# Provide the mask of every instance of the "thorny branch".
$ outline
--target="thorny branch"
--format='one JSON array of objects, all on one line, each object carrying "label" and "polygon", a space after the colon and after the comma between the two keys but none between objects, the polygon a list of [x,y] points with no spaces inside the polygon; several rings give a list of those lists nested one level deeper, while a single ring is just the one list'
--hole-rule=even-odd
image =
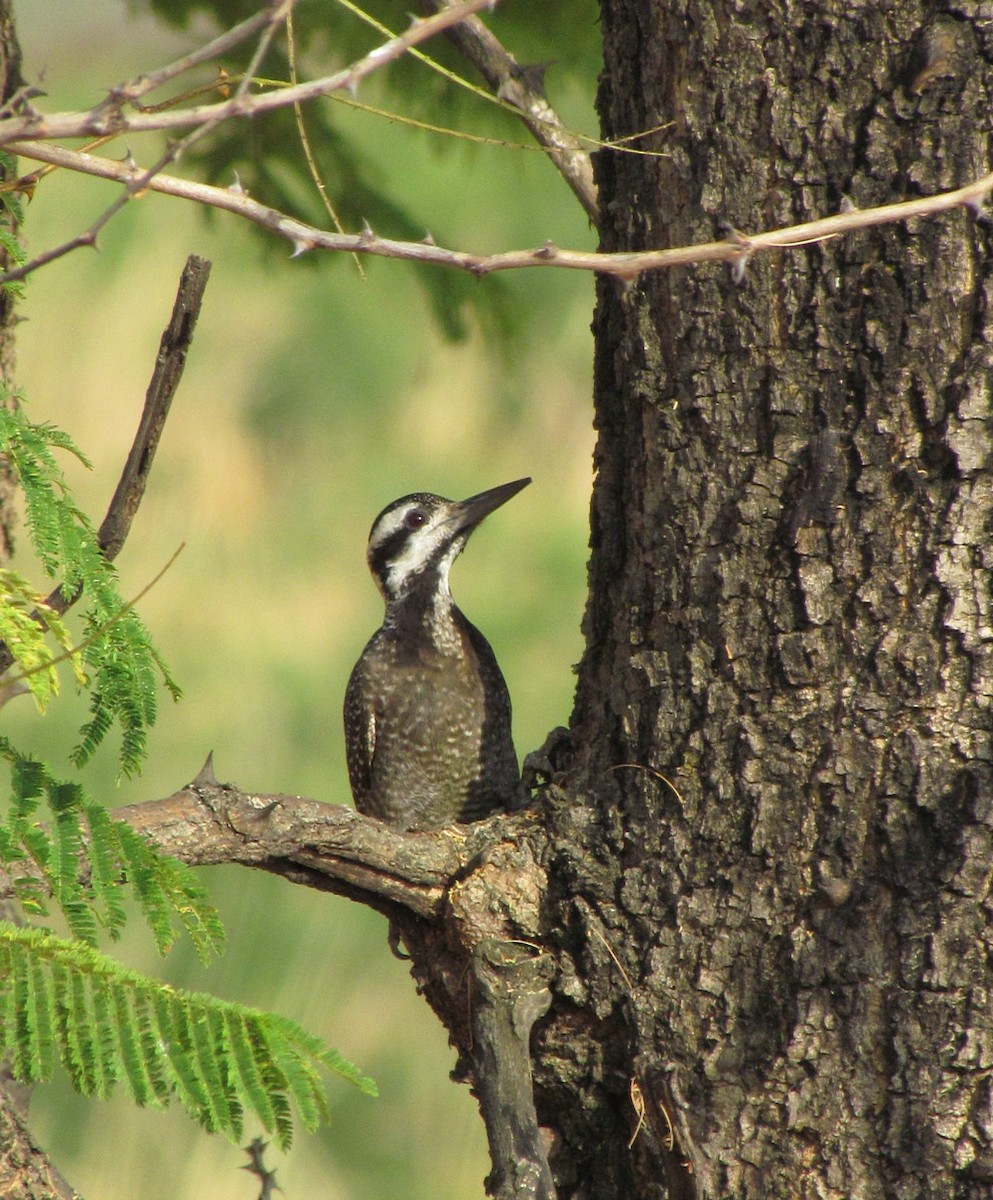
[{"label": "thorny branch", "polygon": [[[509,53],[478,16],[473,15],[447,30],[446,36],[466,59],[479,71],[495,95],[514,105],[524,123],[579,200],[591,222],[598,221],[597,191],[590,157],[576,137],[567,130],[547,100],[542,83],[544,66],[523,66]],[[425,0],[433,11],[443,10],[448,0]]]},{"label": "thorny branch", "polygon": [[[554,1200],[554,1190],[536,1115],[530,1071],[529,1035],[532,1024],[551,1006],[552,957],[543,951],[544,830],[533,812],[498,816],[472,825],[448,827],[428,834],[402,832],[352,809],[298,796],[247,792],[217,781],[210,757],[196,778],[171,796],[119,808],[113,813],[165,852],[192,866],[235,864],[262,869],[292,882],[356,900],[397,920],[416,978],[459,1050],[462,1073],[474,1083],[487,1128],[493,1165],[492,1194],[500,1200]],[[0,879],[0,901],[12,894],[10,880]]]},{"label": "thorny branch", "polygon": [[[139,423],[128,457],[98,534],[98,544],[107,561],[113,561],[123,547],[144,492],[162,430],[183,374],[188,349],[191,344],[211,266],[207,260],[191,255],[187,260],[181,275],[170,320],[163,333]],[[47,607],[63,614],[79,597],[80,591],[68,595],[60,584],[46,599]],[[13,656],[6,645],[0,641],[0,675],[13,664]]]},{"label": "thorny branch", "polygon": [[[480,276],[498,271],[538,267],[552,267],[615,275],[623,279],[635,279],[643,272],[709,262],[728,262],[740,268],[756,253],[777,249],[791,249],[874,226],[905,222],[964,206],[976,211],[993,188],[993,172],[963,187],[927,197],[865,209],[849,209],[824,218],[749,235],[737,230],[723,240],[661,250],[620,253],[569,250],[547,243],[540,247],[483,255],[441,247],[431,239],[421,242],[407,242],[380,237],[368,228],[357,234],[342,234],[309,225],[252,199],[238,188],[221,188],[159,173],[146,184],[149,189],[229,211],[290,241],[296,255],[315,250],[355,253],[433,264],[462,270]],[[38,142],[14,143],[8,148],[22,156],[126,184],[140,170],[133,165]]]},{"label": "thorny branch", "polygon": [[[793,248],[867,228],[927,217],[965,205],[977,213],[993,188],[993,172],[952,191],[866,209],[850,209],[809,222],[749,234],[736,230],[722,240],[659,250],[609,254],[560,248],[552,244],[485,255],[438,246],[429,236],[421,243],[382,238],[369,228],[350,234],[322,229],[254,200],[238,186],[222,188],[165,174],[164,169],[191,141],[227,119],[252,117],[344,89],[353,90],[359,81],[433,35],[446,30],[494,88],[510,96],[522,117],[591,215],[595,208],[588,157],[561,126],[543,96],[540,81],[519,66],[474,14],[492,0],[465,0],[442,8],[438,0],[424,0],[440,10],[413,23],[404,34],[389,39],[354,64],[330,76],[257,95],[247,93],[248,73],[231,99],[186,109],[123,111],[163,83],[229,49],[261,29],[263,33],[253,61],[259,60],[279,21],[292,6],[292,0],[283,0],[187,56],[112,90],[102,103],[86,113],[41,114],[26,100],[20,113],[0,120],[0,144],[22,157],[124,184],[125,194],[83,234],[0,278],[0,283],[20,277],[77,245],[94,244],[97,232],[124,203],[151,190],[233,213],[291,242],[294,256],[316,250],[378,256],[438,265],[480,276],[501,270],[547,267],[602,273],[633,281],[644,272],[710,262],[729,262],[738,277],[754,253]],[[115,135],[183,127],[193,129],[151,168],[141,169],[130,158],[120,161],[49,143],[54,138]]]},{"label": "thorny branch", "polygon": [[[195,867],[231,863],[259,868],[317,889],[346,895],[387,911],[400,907],[424,918],[438,918],[444,905],[446,888],[493,837],[492,822],[446,829],[432,836],[404,833],[348,808],[298,796],[244,792],[231,785],[218,783],[210,758],[194,781],[167,798],[119,808],[114,815],[151,839],[160,849]],[[509,830],[506,817],[500,829]]]},{"label": "thorny branch", "polygon": [[184,266],[170,319],[162,334],[138,429],[119,481],[98,534],[100,548],[107,558],[113,560],[122,548],[143,495],[159,440],[174,397],[182,377],[211,268],[210,261],[191,255]]},{"label": "thorny branch", "polygon": [[[43,139],[93,137],[181,129],[216,124],[232,118],[248,118],[313,100],[340,90],[354,91],[362,80],[419,44],[442,32],[468,15],[493,6],[495,0],[461,0],[430,17],[415,19],[405,32],[383,43],[353,64],[330,75],[277,90],[251,95],[241,92],[224,101],[187,108],[145,110],[129,113],[122,111],[136,86],[147,89],[144,81],[173,69],[168,67],[132,85],[125,84],[111,92],[99,106],[86,112],[46,114],[34,110],[0,121],[0,147],[27,138]],[[292,5],[285,0],[273,13],[266,16],[266,23],[281,19]]]},{"label": "thorny branch", "polygon": [[348,808],[295,796],[247,793],[217,782],[210,759],[194,781],[168,798],[119,809],[114,813],[165,851],[192,865],[238,863],[275,873],[291,881],[345,896],[381,911],[394,921],[411,958],[414,976],[460,1051],[460,1064],[474,1084],[487,1129],[493,1168],[488,1187],[497,1200],[554,1200],[555,1191],[535,1108],[530,1066],[530,1028],[552,1005],[553,958],[544,951],[545,833],[534,812],[498,816],[472,825],[448,827],[429,834],[403,832]]},{"label": "thorny branch", "polygon": [[[150,182],[197,141],[208,133],[225,118],[220,114],[196,125],[186,137],[179,141],[171,143],[152,166],[136,173],[126,181],[122,194],[82,233],[7,272],[0,280],[4,283],[25,278],[34,270],[82,246],[96,244],[97,235],[131,200],[140,195]],[[243,100],[281,22],[285,19],[295,0],[282,0],[267,13],[263,29],[247,71],[237,87],[228,105],[236,105]],[[116,89],[92,112],[97,113],[109,107],[119,114],[121,101],[118,97],[122,89]],[[139,88],[144,86],[140,80],[134,87]],[[131,161],[130,150],[127,156]]]}]

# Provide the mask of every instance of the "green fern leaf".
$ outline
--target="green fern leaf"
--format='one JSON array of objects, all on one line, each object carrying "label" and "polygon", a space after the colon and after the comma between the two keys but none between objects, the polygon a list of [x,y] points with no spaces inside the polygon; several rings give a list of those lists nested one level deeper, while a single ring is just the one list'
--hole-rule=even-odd
[{"label": "green fern leaf", "polygon": [[118,938],[126,922],[126,914],[121,898],[121,888],[122,872],[120,862],[118,831],[122,823],[113,821],[101,805],[88,801],[85,805],[85,815],[90,837],[87,849],[90,872],[90,884],[95,912],[99,921],[114,939]]},{"label": "green fern leaf", "polygon": [[113,1006],[114,1026],[119,1045],[120,1055],[124,1073],[132,1097],[139,1106],[163,1107],[168,1095],[168,1089],[163,1083],[161,1088],[157,1087],[149,1069],[147,1047],[142,1045],[142,1031],[129,1002],[131,992],[120,980],[111,980],[108,988]]},{"label": "green fern leaf", "polygon": [[144,838],[124,823],[114,822],[120,857],[126,874],[153,933],[160,953],[165,954],[174,942],[176,934],[172,921],[173,913],[177,916],[193,942],[201,961],[206,962],[223,948],[225,935],[217,910],[207,902],[204,890],[192,871],[183,864],[160,853]]},{"label": "green fern leaf", "polygon": [[52,977],[38,961],[30,961],[28,974],[29,984],[29,1018],[33,1031],[31,1042],[32,1063],[30,1069],[31,1076],[35,1078],[49,1078],[52,1072],[55,1056],[55,1034],[53,1017],[55,1010],[54,987]]},{"label": "green fern leaf", "polygon": [[187,1010],[175,993],[169,989],[154,993],[152,999],[160,1031],[164,1038],[168,1064],[171,1069],[172,1080],[181,1103],[210,1133],[218,1130],[216,1106],[210,1102],[200,1075],[193,1045],[193,1035]]},{"label": "green fern leaf", "polygon": [[96,1082],[96,1094],[102,1098],[109,1098],[120,1076],[124,1073],[118,1032],[114,1018],[115,1012],[112,1002],[113,977],[95,978],[91,976],[90,991],[93,999],[94,1039],[95,1050],[94,1071]]},{"label": "green fern leaf", "polygon": [[258,1063],[258,1053],[246,1021],[246,1013],[230,1008],[225,1015],[225,1031],[237,1074],[239,1089],[266,1129],[271,1129],[275,1121],[275,1114]]},{"label": "green fern leaf", "polygon": [[[121,987],[132,1004],[131,1011],[134,1018],[133,1032],[136,1036],[141,1065],[154,1094],[156,1107],[165,1107],[173,1092],[167,1058],[162,1052],[164,1044],[161,1038],[154,1004],[150,1002],[146,989],[136,990],[128,989],[122,982]],[[123,1017],[129,1010],[118,1004],[119,1011]],[[133,1096],[140,1103],[138,1092],[132,1089]]]},{"label": "green fern leaf", "polygon": [[329,1122],[330,1117],[324,1093],[319,1086],[319,1076],[309,1060],[294,1054],[282,1054],[279,1059],[281,1070],[286,1082],[286,1088],[293,1099],[304,1127],[310,1131],[315,1130],[320,1124]]},{"label": "green fern leaf", "polygon": [[[88,1001],[87,975],[66,969],[62,980],[57,977],[56,986],[60,1001],[57,1009],[62,1037],[63,1053],[62,1060],[68,1071],[74,1087],[84,1096],[94,1095],[96,1088],[96,1073],[94,1063],[96,1050],[92,1014]],[[58,987],[58,982],[63,982],[63,988]]]},{"label": "green fern leaf", "polygon": [[327,1118],[328,1108],[316,1067],[332,1060],[346,1067],[341,1073],[373,1095],[375,1087],[353,1067],[290,1021],[202,994],[178,991],[127,970],[80,941],[66,941],[44,931],[0,925],[0,1051],[8,1057],[16,1077],[31,1082],[49,1078],[58,1057],[82,1094],[107,1096],[122,1081],[138,1103],[162,1106],[173,1096],[206,1128],[240,1140],[245,1114],[251,1114],[286,1147],[292,1138],[291,1098],[307,1127]]},{"label": "green fern leaf", "polygon": [[[137,615],[121,598],[114,569],[101,552],[96,530],[74,502],[52,450],[67,451],[89,465],[69,436],[49,425],[31,423],[25,416],[19,395],[13,397],[18,403],[0,407],[0,451],[14,467],[24,496],[28,531],[41,564],[50,576],[62,579],[62,592],[68,599],[82,591],[89,605],[86,620],[88,634],[81,657],[72,664],[79,675],[84,660],[92,672],[91,717],[82,730],[73,758],[79,766],[90,758],[114,722],[121,726],[121,768],[127,774],[136,773],[145,754],[148,727],[155,721],[159,675],[174,698],[180,694]],[[51,654],[44,650],[44,640],[25,623],[32,610],[18,613],[18,605],[0,605],[0,635],[26,659],[23,676],[41,704],[47,703],[57,684]],[[62,628],[38,610],[44,626],[68,650],[68,642],[62,639]],[[9,392],[0,394],[0,400],[12,398]]]},{"label": "green fern leaf", "polygon": [[12,1058],[15,1077],[30,1079],[33,1066],[41,1057],[35,1054],[33,1045],[34,1029],[29,1019],[28,995],[30,963],[15,957],[10,966],[9,980],[13,998],[13,1022],[11,1032],[5,1040],[9,1042],[13,1050]]},{"label": "green fern leaf", "polygon": [[323,1065],[329,1070],[347,1080],[366,1094],[375,1097],[378,1093],[375,1083],[357,1069],[354,1065],[331,1048],[324,1045],[318,1037],[305,1031],[293,1022],[277,1015],[268,1015],[267,1028],[281,1033],[286,1042],[291,1044],[297,1057],[309,1058]]},{"label": "green fern leaf", "polygon": [[[150,926],[160,953],[166,953],[184,928],[204,963],[224,946],[224,932],[217,909],[208,902],[204,888],[189,867],[163,854],[125,823],[113,820],[103,807],[88,799],[79,785],[53,779],[43,765],[22,755],[0,736],[0,757],[10,764],[13,791],[6,820],[0,823],[0,865],[6,869],[21,903],[31,906],[32,912],[44,915],[47,892],[61,908],[74,935],[92,946],[96,943],[98,923],[108,929],[112,937],[117,937],[126,919],[120,891],[124,882],[128,882]],[[36,820],[41,795],[46,797],[52,812],[49,831]]]},{"label": "green fern leaf", "polygon": [[231,1086],[223,1018],[213,1005],[204,1014],[205,1019],[193,1022],[193,1034],[194,1050],[200,1075],[215,1112],[217,1128],[231,1132],[235,1140],[241,1140],[243,1110],[236,1102],[236,1098]]},{"label": "green fern leaf", "polygon": [[273,1107],[275,1111],[275,1123],[272,1131],[276,1139],[277,1144],[282,1151],[287,1152],[292,1146],[293,1131],[292,1120],[289,1102],[284,1092],[278,1090],[273,1096]]},{"label": "green fern leaf", "polygon": [[25,682],[40,711],[44,712],[49,702],[60,690],[55,656],[45,640],[47,633],[52,636],[71,665],[78,683],[85,684],[86,676],[79,653],[73,649],[68,631],[61,619],[47,604],[44,598],[19,573],[0,567],[0,638],[8,647],[20,671],[7,681],[8,685]]},{"label": "green fern leaf", "polygon": [[50,857],[50,881],[53,893],[63,912],[74,935],[92,945],[96,945],[97,935],[95,914],[85,895],[80,879],[80,866],[83,860],[83,834],[80,821],[82,792],[78,785],[67,783],[51,783],[48,790],[50,805],[53,811],[52,836],[52,853]]},{"label": "green fern leaf", "polygon": [[174,943],[175,934],[170,906],[147,843],[142,845],[138,854],[133,853],[138,849],[137,842],[124,837],[122,844],[126,857],[126,874],[154,938],[159,953],[165,955]]},{"label": "green fern leaf", "polygon": [[[201,961],[205,964],[215,955],[222,952],[227,937],[217,909],[206,901],[206,893],[192,870],[183,863],[156,852],[157,872],[161,888],[171,908],[193,943]],[[118,823],[120,829],[130,830],[128,826]]]}]

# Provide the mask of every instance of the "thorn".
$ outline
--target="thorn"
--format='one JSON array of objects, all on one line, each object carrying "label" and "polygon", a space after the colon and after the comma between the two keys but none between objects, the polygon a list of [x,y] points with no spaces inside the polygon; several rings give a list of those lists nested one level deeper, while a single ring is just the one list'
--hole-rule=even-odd
[{"label": "thorn", "polygon": [[353,100],[357,99],[359,81],[353,74],[348,80],[341,85],[348,93]]},{"label": "thorn", "polygon": [[535,257],[545,260],[549,260],[555,258],[558,252],[557,248],[551,240],[546,240],[543,246],[533,252]]},{"label": "thorn", "polygon": [[283,1191],[276,1181],[275,1171],[271,1171],[266,1168],[263,1160],[268,1144],[257,1136],[248,1146],[242,1147],[249,1159],[248,1164],[243,1164],[241,1168],[256,1176],[260,1180],[261,1186],[259,1194],[260,1200],[270,1200],[274,1191]]},{"label": "thorn", "polygon": [[368,220],[363,219],[362,225],[362,229],[359,235],[360,244],[367,245],[376,240],[376,236]]},{"label": "thorn", "polygon": [[[33,99],[48,95],[42,88],[34,85],[25,85],[12,96],[0,111],[0,120],[13,114],[18,113],[33,119],[37,119],[43,115],[29,102]],[[39,72],[39,81],[43,80],[45,73]]]},{"label": "thorn", "polygon": [[748,253],[743,253],[732,261],[732,280],[737,286],[743,282],[747,265],[750,257]]},{"label": "thorn", "polygon": [[856,206],[849,196],[847,194],[843,194],[839,206],[839,213],[848,213],[856,211]]},{"label": "thorn", "polygon": [[119,161],[127,165],[130,170],[134,171],[138,170],[137,165],[130,147],[127,147],[123,156]]},{"label": "thorn", "polygon": [[975,219],[979,220],[985,218],[985,205],[988,193],[968,199],[965,203],[965,206]]},{"label": "thorn", "polygon": [[239,174],[237,170],[232,170],[233,182],[229,185],[228,190],[233,193],[239,195],[248,196],[247,190],[241,182]]},{"label": "thorn", "polygon": [[217,80],[215,84],[219,94],[223,99],[230,98],[231,90],[226,81],[230,80],[230,76],[223,66],[218,66],[217,71]]},{"label": "thorn", "polygon": [[213,763],[213,751],[210,751],[205,761],[198,774],[193,781],[193,785],[214,786],[218,785]]},{"label": "thorn", "polygon": [[290,257],[294,259],[302,256],[315,248],[315,244],[312,240],[305,238],[293,238],[293,244],[294,248]]},{"label": "thorn", "polygon": [[748,260],[752,252],[751,242],[747,235],[736,228],[728,222],[720,222],[720,227],[725,236],[724,240],[741,248],[740,252],[732,260],[732,279],[735,284],[740,284],[743,280]]},{"label": "thorn", "polygon": [[720,221],[719,228],[724,236],[724,240],[732,242],[741,245],[746,245],[748,240],[745,234],[734,226],[728,221]]},{"label": "thorn", "polygon": [[435,246],[436,244],[435,240],[433,236],[430,231],[427,231],[423,239],[422,240],[422,244],[429,246]]},{"label": "thorn", "polygon": [[530,91],[545,96],[545,75],[549,66],[553,64],[551,59],[528,65],[514,64],[511,68],[512,74]]}]

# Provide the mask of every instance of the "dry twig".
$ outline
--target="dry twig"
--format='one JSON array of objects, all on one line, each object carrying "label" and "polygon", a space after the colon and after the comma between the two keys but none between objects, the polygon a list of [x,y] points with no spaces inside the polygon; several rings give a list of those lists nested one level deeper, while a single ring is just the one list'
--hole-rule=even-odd
[{"label": "dry twig", "polygon": [[[26,139],[45,139],[86,138],[214,126],[229,119],[243,119],[310,101],[339,90],[354,91],[362,80],[416,46],[483,8],[492,7],[494,0],[460,0],[456,4],[430,17],[415,20],[405,32],[381,44],[355,63],[330,75],[285,88],[253,95],[240,91],[225,101],[186,108],[125,112],[132,88],[145,83],[125,84],[113,90],[98,107],[85,112],[46,114],[33,110],[0,121],[0,147]],[[290,5],[287,0],[274,12],[267,13],[266,24],[282,19]],[[145,80],[174,69],[170,67],[141,78]]]},{"label": "dry twig", "polygon": [[[473,15],[447,30],[446,36],[480,73],[497,96],[512,103],[520,118],[579,200],[591,222],[598,221],[597,194],[590,157],[578,140],[563,124],[547,100],[542,83],[543,67],[521,66],[478,16]],[[444,11],[448,0],[426,0],[433,11]]]},{"label": "dry twig", "polygon": [[[163,333],[137,432],[120,478],[98,534],[98,543],[105,557],[112,562],[123,546],[144,492],[162,430],[182,375],[211,267],[208,261],[191,255],[184,266],[169,323]],[[79,592],[67,595],[59,585],[46,599],[47,607],[62,614],[79,598]],[[0,643],[0,675],[13,664],[13,656],[5,644]]]},{"label": "dry twig", "polygon": [[[752,255],[772,249],[790,249],[870,227],[926,217],[964,205],[977,210],[993,188],[993,173],[952,191],[862,210],[848,209],[828,217],[749,235],[736,230],[723,240],[658,250],[608,254],[559,248],[553,244],[486,255],[440,247],[429,237],[418,243],[382,238],[368,228],[354,234],[320,229],[252,199],[239,187],[221,188],[165,174],[163,168],[197,138],[227,119],[252,117],[342,90],[353,90],[362,79],[439,32],[447,32],[497,91],[512,89],[516,108],[571,185],[589,214],[596,212],[589,158],[548,107],[540,87],[473,15],[493,0],[463,0],[443,7],[440,0],[424,0],[440,9],[432,16],[415,21],[405,33],[387,40],[363,58],[333,75],[256,95],[247,92],[253,73],[278,25],[292,8],[292,0],[282,0],[193,53],[114,89],[100,105],[86,113],[41,114],[29,105],[0,121],[0,145],[26,158],[124,184],[124,194],[85,232],[0,277],[0,283],[18,278],[79,245],[94,244],[101,228],[130,199],[152,190],[231,212],[291,242],[294,255],[316,250],[380,256],[443,266],[481,275],[503,270],[546,267],[603,273],[634,281],[643,272],[710,262],[730,262],[738,279]],[[250,70],[229,100],[182,109],[157,108],[126,112],[124,108],[194,65],[206,62],[262,30]],[[192,130],[148,169],[139,168],[129,156],[122,162],[49,143],[54,138],[105,136],[180,128]]]},{"label": "dry twig", "polygon": [[[479,276],[502,270],[547,267],[611,274],[630,281],[647,271],[711,262],[744,264],[756,253],[777,249],[791,249],[871,227],[923,218],[964,206],[975,210],[993,189],[993,172],[965,186],[951,191],[867,209],[849,209],[824,218],[749,235],[738,231],[724,240],[659,250],[619,253],[567,250],[548,243],[540,247],[483,255],[441,247],[431,239],[414,243],[379,237],[369,228],[355,235],[322,230],[258,202],[236,188],[221,188],[160,173],[144,185],[148,189],[229,211],[291,242],[295,255],[315,250],[363,254],[432,264],[463,270]],[[11,151],[34,160],[125,183],[141,171],[134,165],[38,142],[22,142],[8,147]]]}]

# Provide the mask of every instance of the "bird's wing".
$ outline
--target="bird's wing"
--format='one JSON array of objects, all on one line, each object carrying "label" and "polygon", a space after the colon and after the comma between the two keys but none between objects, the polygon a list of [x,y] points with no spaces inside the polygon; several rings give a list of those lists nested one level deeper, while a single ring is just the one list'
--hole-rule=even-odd
[{"label": "bird's wing", "polygon": [[346,690],[345,703],[345,734],[347,767],[351,789],[357,807],[361,810],[371,790],[373,757],[375,748],[376,728],[376,717],[360,662],[353,671]]}]

